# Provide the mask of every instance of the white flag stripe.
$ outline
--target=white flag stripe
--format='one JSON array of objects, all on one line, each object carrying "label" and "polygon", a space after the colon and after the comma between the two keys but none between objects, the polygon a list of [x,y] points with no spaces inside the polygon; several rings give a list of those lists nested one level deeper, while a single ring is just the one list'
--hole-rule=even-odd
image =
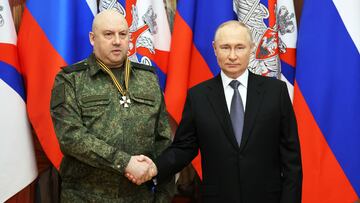
[{"label": "white flag stripe", "polygon": [[87,3],[94,16],[97,14],[97,1],[95,0],[86,0]]},{"label": "white flag stripe", "polygon": [[334,4],[338,11],[345,26],[355,45],[356,46],[359,53],[360,55],[360,25],[359,27],[360,13],[359,11],[360,7],[360,1],[358,0],[333,0]]},{"label": "white flag stripe", "polygon": [[[7,83],[0,79],[0,141],[0,202],[3,202],[16,194],[33,181],[37,175],[37,170],[33,144],[29,125],[26,112],[26,106],[22,98]],[[17,38],[8,1],[0,0],[0,27],[0,43],[4,43],[16,45]]]},{"label": "white flag stripe", "polygon": [[159,50],[166,51],[170,51],[170,46],[171,36],[170,29],[166,12],[165,7],[163,3],[163,1],[159,2],[157,0],[153,0],[152,4],[154,8],[155,13],[158,15],[157,22],[159,29],[158,33],[154,35],[155,44],[155,48]]},{"label": "white flag stripe", "polygon": [[0,140],[1,138],[0,147],[0,194],[0,202],[3,202],[17,193],[33,181],[37,175],[37,170],[31,135],[24,102],[20,96],[2,80],[0,80],[0,106],[0,115],[1,127]]},{"label": "white flag stripe", "polygon": [[150,5],[151,5],[157,17],[156,18],[156,23],[158,28],[157,33],[152,36],[149,32],[144,33],[144,35],[154,39],[154,45],[156,49],[164,51],[169,51],[170,49],[171,34],[170,31],[167,16],[163,2],[164,1],[152,0],[138,0],[136,4],[138,9],[139,21],[138,20],[139,25],[143,25],[144,23],[143,19],[140,17],[143,16],[146,12]]},{"label": "white flag stripe", "polygon": [[0,7],[3,9],[0,9],[0,43],[5,43],[12,44],[16,45],[16,41],[17,41],[15,28],[13,24],[13,19],[12,17],[10,8],[7,0],[0,0]]},{"label": "white flag stripe", "polygon": [[292,28],[295,30],[292,32],[288,32],[285,34],[281,34],[281,32],[279,32],[279,38],[285,43],[288,48],[296,48],[297,36],[297,28],[296,23],[297,25],[296,19],[294,5],[293,1],[285,0],[278,0],[277,3],[277,11],[278,11],[284,6],[286,7],[289,13],[285,16],[292,22],[294,26]]},{"label": "white flag stripe", "polygon": [[287,79],[283,74],[281,74],[280,79],[286,83],[287,85],[289,95],[291,99],[291,101],[293,101],[294,89],[294,87]]}]

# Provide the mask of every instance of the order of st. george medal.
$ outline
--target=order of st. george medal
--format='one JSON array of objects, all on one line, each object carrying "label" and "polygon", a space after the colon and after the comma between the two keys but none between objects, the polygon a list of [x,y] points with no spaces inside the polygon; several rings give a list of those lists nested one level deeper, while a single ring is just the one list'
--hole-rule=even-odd
[{"label": "order of st. george medal", "polygon": [[120,104],[124,106],[126,108],[128,108],[131,103],[130,97],[129,99],[127,96],[122,96],[120,100]]}]

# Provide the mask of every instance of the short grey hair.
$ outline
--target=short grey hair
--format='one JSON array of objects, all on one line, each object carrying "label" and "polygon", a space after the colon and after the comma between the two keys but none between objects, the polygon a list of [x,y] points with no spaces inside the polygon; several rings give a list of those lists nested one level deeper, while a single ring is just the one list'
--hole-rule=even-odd
[{"label": "short grey hair", "polygon": [[243,27],[247,31],[250,41],[250,43],[253,43],[253,39],[251,31],[245,24],[239,21],[235,20],[231,20],[227,21],[219,25],[215,32],[214,38],[214,42],[216,40],[219,30],[226,26],[231,25],[238,25],[239,27]]}]

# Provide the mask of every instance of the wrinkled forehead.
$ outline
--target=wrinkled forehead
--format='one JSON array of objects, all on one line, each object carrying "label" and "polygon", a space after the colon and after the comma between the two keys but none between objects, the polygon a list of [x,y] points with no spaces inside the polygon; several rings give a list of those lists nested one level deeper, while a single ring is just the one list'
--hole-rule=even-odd
[{"label": "wrinkled forehead", "polygon": [[248,32],[247,29],[241,26],[236,25],[232,26],[233,25],[228,25],[219,29],[216,34],[214,40],[215,43],[220,44],[241,44],[250,43],[251,45],[251,37]]},{"label": "wrinkled forehead", "polygon": [[[243,23],[237,20],[230,20],[220,24],[215,33],[214,38],[214,42],[218,40],[218,37],[224,35],[224,33],[227,34],[236,31],[236,33],[240,33],[238,34],[243,36],[242,37],[248,38],[250,43],[253,43],[252,34],[249,28]],[[244,32],[245,30],[245,34]]]}]

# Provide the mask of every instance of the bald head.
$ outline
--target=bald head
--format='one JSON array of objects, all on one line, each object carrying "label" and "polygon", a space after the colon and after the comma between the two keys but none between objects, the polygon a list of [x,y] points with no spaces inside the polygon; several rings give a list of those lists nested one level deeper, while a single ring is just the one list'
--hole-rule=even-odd
[{"label": "bald head", "polygon": [[124,16],[116,10],[114,9],[109,9],[101,12],[96,15],[95,15],[92,26],[92,30],[93,32],[101,26],[105,24],[107,22],[115,22],[123,25],[127,27],[128,27],[127,21],[126,20]]},{"label": "bald head", "polygon": [[253,41],[252,36],[250,29],[243,23],[239,21],[235,20],[229,20],[231,21],[227,21],[221,24],[217,29],[214,36],[214,42],[218,39],[219,35],[225,30],[241,29],[244,29],[246,32],[247,38],[252,45]]}]

